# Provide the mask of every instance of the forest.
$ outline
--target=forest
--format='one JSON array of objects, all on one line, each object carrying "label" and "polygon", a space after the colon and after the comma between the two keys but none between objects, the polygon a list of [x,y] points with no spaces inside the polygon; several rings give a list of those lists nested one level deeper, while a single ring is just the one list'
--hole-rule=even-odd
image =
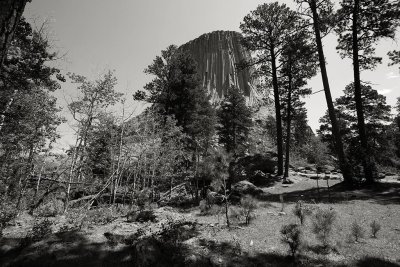
[{"label": "forest", "polygon": [[[46,23],[38,25],[24,17],[24,9],[36,1],[4,0],[0,4],[0,266],[337,266],[400,266],[400,96],[392,106],[365,72],[374,70],[385,62],[400,68],[400,50],[388,50],[381,56],[376,51],[382,40],[399,41],[400,0],[293,0],[292,7],[280,2],[266,1],[237,22],[241,32],[234,35],[222,32],[212,33],[206,36],[224,36],[229,44],[238,36],[237,51],[223,52],[234,64],[233,72],[214,78],[224,80],[213,87],[213,70],[226,67],[223,59],[201,73],[197,57],[183,46],[171,44],[154,56],[144,71],[150,81],[142,88],[123,93],[117,89],[120,82],[114,70],[107,70],[94,79],[78,73],[65,71],[57,66],[63,52],[55,50]],[[337,98],[332,97],[331,87],[336,83],[329,78],[324,40],[333,35],[337,41],[336,52],[352,66],[352,80]],[[315,111],[306,107],[306,99],[316,93],[324,94],[324,114],[319,120],[319,128],[315,133],[309,125],[308,114]],[[73,130],[73,144],[62,152],[54,147],[62,136],[58,128],[67,123]],[[57,94],[68,82],[79,92],[62,108]],[[238,75],[247,79],[253,91],[245,93]],[[146,104],[143,112],[132,112],[131,102]],[[320,89],[310,87],[309,81],[320,76]],[[257,95],[257,101],[250,102],[250,96]]]}]

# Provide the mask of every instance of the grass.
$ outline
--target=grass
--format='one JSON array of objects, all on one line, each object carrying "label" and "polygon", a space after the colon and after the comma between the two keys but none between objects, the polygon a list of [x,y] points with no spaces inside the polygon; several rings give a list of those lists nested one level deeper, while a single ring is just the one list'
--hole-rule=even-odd
[{"label": "grass", "polygon": [[[104,236],[104,232],[112,232],[124,235],[130,235],[136,232],[139,227],[145,227],[147,232],[157,231],[165,221],[184,218],[191,221],[197,221],[200,227],[197,236],[185,241],[184,245],[188,248],[188,257],[192,257],[197,263],[190,266],[360,266],[400,266],[400,224],[400,211],[397,196],[399,185],[383,184],[371,189],[344,190],[336,181],[331,181],[331,204],[328,200],[324,181],[320,179],[320,199],[316,198],[315,181],[293,176],[295,183],[289,187],[283,187],[279,184],[265,190],[265,196],[258,200],[258,208],[254,211],[255,217],[248,226],[236,226],[231,229],[225,228],[223,215],[218,219],[217,215],[199,215],[199,209],[189,209],[184,212],[173,208],[163,208],[156,210],[159,223],[129,223],[122,217],[106,225],[91,225],[79,231],[53,235],[47,239],[18,251],[17,240],[28,227],[11,227],[3,232],[5,237],[0,240],[0,266],[25,266],[28,262],[30,266],[67,266],[71,265],[84,266],[132,266],[132,249],[123,244],[111,247]],[[288,248],[281,241],[280,229],[286,224],[298,223],[298,218],[291,212],[300,197],[312,209],[333,209],[338,213],[332,236],[333,250],[323,254],[312,232],[311,223],[312,216],[307,219],[303,227],[304,245],[295,264],[288,254]],[[374,219],[382,225],[377,238],[371,238],[369,234],[355,244],[350,237],[351,225],[355,220],[367,230]],[[285,208],[285,215],[279,215],[281,208],[279,194],[284,194]]]}]

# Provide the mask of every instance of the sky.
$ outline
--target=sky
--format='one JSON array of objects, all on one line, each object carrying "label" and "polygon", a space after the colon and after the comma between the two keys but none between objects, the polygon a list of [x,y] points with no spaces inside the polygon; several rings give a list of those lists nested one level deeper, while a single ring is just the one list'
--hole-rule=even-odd
[{"label": "sky", "polygon": [[[274,2],[267,0],[119,0],[35,0],[27,4],[24,15],[30,22],[40,25],[44,20],[48,21],[49,35],[53,41],[53,49],[64,57],[55,63],[63,73],[71,72],[86,76],[90,79],[95,79],[108,70],[114,70],[118,81],[117,90],[126,94],[126,114],[143,110],[143,104],[132,101],[132,93],[142,88],[152,78],[142,72],[164,48],[172,44],[181,45],[205,33],[220,30],[231,30],[240,32],[239,26],[245,16],[262,3]],[[398,42],[391,40],[383,40],[377,46],[377,55],[383,57],[383,63],[374,70],[362,72],[361,80],[370,82],[376,90],[387,97],[388,104],[394,105],[396,98],[400,96],[400,72],[398,66],[388,67],[386,53],[391,50],[400,49]],[[323,40],[331,89],[334,98],[339,97],[347,84],[351,82],[353,77],[351,61],[340,57],[335,49],[337,36],[331,35]],[[56,93],[59,105],[63,108],[62,114],[69,120],[64,124],[58,128],[61,138],[54,148],[61,150],[74,143],[73,123],[66,107],[67,103],[77,95],[76,86],[67,82],[62,84],[62,89]],[[327,108],[323,92],[311,95],[305,99],[308,112],[309,124],[314,131],[319,127],[318,119],[324,115]],[[323,89],[320,74],[308,82],[314,93]],[[279,0],[279,2],[295,8],[294,0]],[[400,40],[400,33],[396,39]]]}]

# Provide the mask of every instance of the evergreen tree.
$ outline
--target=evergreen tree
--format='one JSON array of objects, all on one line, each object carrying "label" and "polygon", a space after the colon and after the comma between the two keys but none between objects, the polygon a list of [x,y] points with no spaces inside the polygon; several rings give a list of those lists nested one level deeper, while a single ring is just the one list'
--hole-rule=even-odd
[{"label": "evergreen tree", "polygon": [[3,61],[7,54],[7,49],[13,37],[13,34],[17,26],[25,8],[26,3],[31,1],[27,0],[4,0],[0,2],[0,75],[3,70]]},{"label": "evergreen tree", "polygon": [[364,110],[362,99],[362,87],[360,74],[360,70],[373,69],[381,62],[381,58],[375,56],[375,49],[374,45],[382,38],[389,38],[394,39],[396,30],[400,23],[400,4],[398,1],[384,0],[373,0],[369,1],[351,0],[341,0],[341,7],[338,11],[338,22],[336,30],[339,36],[338,44],[337,48],[343,57],[349,57],[353,60],[354,83],[354,98],[356,106],[358,130],[362,148],[360,152],[363,156],[363,163],[365,175],[367,183],[373,183],[376,177],[374,174],[376,168],[374,163],[373,154],[370,150],[367,133]]},{"label": "evergreen tree", "polygon": [[153,62],[144,72],[154,76],[153,80],[145,86],[144,91],[139,91],[134,94],[135,100],[144,100],[154,105],[161,115],[172,116],[177,120],[177,125],[182,127],[184,132],[190,137],[189,148],[197,153],[203,152],[207,151],[214,133],[215,121],[215,115],[210,103],[206,91],[201,85],[200,79],[197,72],[197,68],[195,60],[186,52],[180,51],[176,46],[172,45],[162,51],[161,56],[157,56]]},{"label": "evergreen tree", "polygon": [[296,114],[300,110],[301,114],[299,122],[304,122],[306,112],[300,99],[302,97],[311,93],[311,89],[303,87],[307,84],[307,80],[316,74],[316,66],[317,68],[314,46],[309,42],[310,38],[309,34],[305,31],[300,31],[288,37],[287,43],[283,46],[282,55],[280,58],[280,62],[282,66],[280,73],[282,86],[281,94],[283,94],[282,100],[284,104],[281,106],[286,107],[282,112],[287,114],[284,120],[286,123],[286,140],[285,144],[286,148],[285,167],[284,177],[287,178],[289,170],[290,147],[291,133],[293,114]]},{"label": "evergreen tree", "polygon": [[[391,120],[391,107],[386,104],[386,97],[380,94],[369,85],[362,85],[362,100],[365,113],[365,122],[368,139],[368,143],[372,153],[375,155],[378,162],[384,164],[388,161],[390,156],[388,152],[389,145],[387,138],[387,126]],[[354,165],[362,164],[363,156],[361,153],[362,149],[358,135],[358,124],[356,106],[354,102],[354,85],[353,83],[345,87],[344,95],[335,100],[336,111],[341,127],[343,136],[347,149],[349,155]],[[320,119],[321,126],[319,132],[324,141],[328,141],[332,145],[332,137],[330,133],[330,125],[328,116],[326,115]]]},{"label": "evergreen tree", "polygon": [[344,181],[351,185],[352,181],[352,172],[346,156],[344,150],[341,133],[341,128],[336,116],[332,98],[328,76],[326,68],[326,61],[322,41],[322,37],[330,31],[335,23],[335,15],[333,9],[333,3],[329,0],[295,0],[299,5],[300,13],[307,19],[311,20],[310,26],[314,35],[318,53],[319,64],[324,91],[328,109],[329,119],[332,126],[331,129],[334,140],[333,144],[335,149],[334,150],[339,160],[339,164],[344,177]]},{"label": "evergreen tree", "polygon": [[262,73],[271,77],[274,96],[277,138],[278,168],[278,175],[283,175],[283,136],[282,127],[281,104],[279,90],[278,72],[279,68],[278,60],[282,50],[282,46],[287,42],[287,37],[297,30],[299,19],[297,13],[291,10],[284,4],[280,5],[277,1],[273,3],[259,5],[256,9],[246,16],[240,26],[244,36],[243,41],[244,45],[248,50],[253,52],[256,56],[253,62],[244,63],[247,65],[258,65]]},{"label": "evergreen tree", "polygon": [[220,125],[216,128],[219,136],[219,142],[224,145],[225,148],[228,153],[233,153],[236,157],[244,154],[248,145],[248,137],[251,125],[252,127],[251,113],[250,109],[246,106],[245,99],[242,93],[235,87],[231,87],[228,91],[226,96],[222,103],[220,108],[217,113],[218,118]]}]

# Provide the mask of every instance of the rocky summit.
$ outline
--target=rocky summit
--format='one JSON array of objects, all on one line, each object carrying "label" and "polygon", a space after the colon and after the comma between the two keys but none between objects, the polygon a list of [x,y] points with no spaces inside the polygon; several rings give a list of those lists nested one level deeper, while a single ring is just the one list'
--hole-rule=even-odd
[{"label": "rocky summit", "polygon": [[252,77],[253,69],[237,70],[236,64],[251,57],[250,53],[244,49],[240,42],[241,34],[233,31],[215,31],[210,33],[204,34],[197,38],[181,46],[181,49],[189,52],[198,63],[198,71],[201,76],[204,88],[207,88],[213,103],[218,103],[224,96],[231,85],[238,87],[244,93],[248,105],[255,105],[261,98],[265,97],[265,92],[262,96],[256,89],[259,83],[258,80]]}]

